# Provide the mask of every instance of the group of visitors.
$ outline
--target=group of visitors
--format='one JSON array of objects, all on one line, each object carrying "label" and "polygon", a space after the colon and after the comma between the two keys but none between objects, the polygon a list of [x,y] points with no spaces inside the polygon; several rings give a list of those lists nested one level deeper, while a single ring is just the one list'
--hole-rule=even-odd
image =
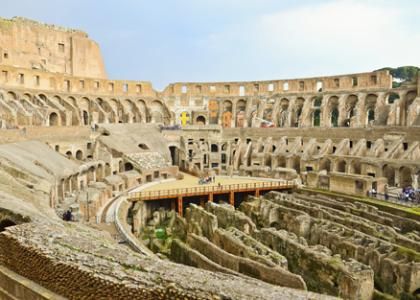
[{"label": "group of visitors", "polygon": [[214,176],[200,177],[200,178],[198,182],[200,185],[204,184],[215,183],[215,176],[213,175]]},{"label": "group of visitors", "polygon": [[374,187],[368,191],[368,196],[372,198],[378,198],[384,200],[390,200],[403,202],[416,204],[420,204],[420,189],[415,189],[411,186],[404,187],[400,193],[396,194],[390,196],[388,192],[388,187],[389,186],[385,185],[384,190],[384,194],[379,194]]},{"label": "group of visitors", "polygon": [[420,189],[415,190],[412,186],[408,186],[408,187],[403,188],[401,194],[400,192],[399,197],[400,201],[411,202],[420,203]]}]

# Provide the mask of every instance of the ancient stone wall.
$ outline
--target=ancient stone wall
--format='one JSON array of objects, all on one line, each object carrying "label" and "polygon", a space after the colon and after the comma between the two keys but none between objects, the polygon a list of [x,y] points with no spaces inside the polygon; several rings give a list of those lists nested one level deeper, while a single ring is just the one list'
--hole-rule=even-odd
[{"label": "ancient stone wall", "polygon": [[99,47],[95,42],[89,39],[87,34],[81,31],[63,28],[57,26],[44,24],[34,21],[22,18],[15,18],[11,19],[0,19],[0,64],[30,69],[48,70],[50,72],[68,74],[74,76],[79,76],[99,78],[106,78],[105,68]]},{"label": "ancient stone wall", "polygon": [[[72,299],[103,299],[111,297],[117,299],[215,299],[222,297],[229,297],[233,299],[295,299],[302,296],[308,299],[330,299],[326,297],[292,289],[278,287],[248,278],[241,278],[241,285],[236,285],[238,277],[226,274],[210,272],[153,259],[143,257],[111,242],[104,234],[80,225],[66,224],[56,224],[26,224],[13,227],[9,227],[7,231],[0,234],[0,263],[20,275],[25,277],[62,296]],[[204,284],[211,281],[212,285]]]}]

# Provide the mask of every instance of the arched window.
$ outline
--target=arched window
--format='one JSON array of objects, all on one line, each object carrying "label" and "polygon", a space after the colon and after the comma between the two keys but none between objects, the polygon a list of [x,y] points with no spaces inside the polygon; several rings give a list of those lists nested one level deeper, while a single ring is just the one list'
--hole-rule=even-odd
[{"label": "arched window", "polygon": [[320,126],[321,118],[321,110],[319,109],[315,109],[313,113],[313,125],[314,127],[318,127]]},{"label": "arched window", "polygon": [[331,112],[331,124],[333,127],[337,127],[338,126],[338,122],[339,112],[337,108],[334,108]]}]

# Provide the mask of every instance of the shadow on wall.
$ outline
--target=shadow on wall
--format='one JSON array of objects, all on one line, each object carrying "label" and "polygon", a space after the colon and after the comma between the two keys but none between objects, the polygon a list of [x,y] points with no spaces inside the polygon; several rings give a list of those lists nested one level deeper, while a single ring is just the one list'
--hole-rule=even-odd
[{"label": "shadow on wall", "polygon": [[29,217],[20,215],[13,212],[9,210],[2,208],[0,208],[0,232],[2,232],[8,227],[18,225],[24,223],[30,222],[31,221]]}]

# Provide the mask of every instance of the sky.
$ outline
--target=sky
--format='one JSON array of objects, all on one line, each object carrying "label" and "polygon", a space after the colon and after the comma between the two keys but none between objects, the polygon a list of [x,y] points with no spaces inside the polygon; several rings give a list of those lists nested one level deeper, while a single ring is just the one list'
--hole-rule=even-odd
[{"label": "sky", "polygon": [[420,66],[420,0],[414,0],[259,0],[102,0],[0,0],[1,7],[0,16],[6,18],[20,16],[44,22],[82,30],[100,45],[109,79],[142,80],[151,81],[154,87],[161,90],[168,84],[174,82],[235,81],[289,79],[370,71],[384,67],[393,67],[409,65]]}]

